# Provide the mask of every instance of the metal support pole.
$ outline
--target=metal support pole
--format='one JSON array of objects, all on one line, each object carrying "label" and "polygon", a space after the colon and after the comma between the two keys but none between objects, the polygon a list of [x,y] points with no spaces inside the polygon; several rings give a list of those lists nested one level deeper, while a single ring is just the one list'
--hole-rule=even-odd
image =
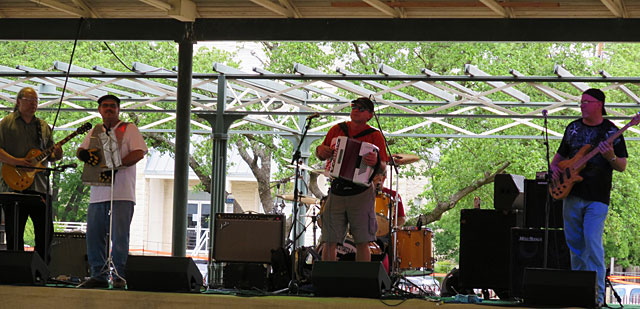
[{"label": "metal support pole", "polygon": [[188,196],[188,185],[190,133],[190,118],[192,78],[192,68],[193,42],[185,40],[179,43],[179,54],[178,77],[177,96],[176,119],[175,163],[174,172],[173,209],[172,254],[183,258],[186,254],[187,206]]},{"label": "metal support pole", "polygon": [[[227,144],[228,142],[228,130],[232,123],[243,118],[244,114],[224,115],[226,100],[226,77],[222,73],[218,78],[218,86],[217,109],[216,113],[204,112],[195,113],[200,117],[208,121],[212,127],[213,148],[212,155],[212,172],[211,195],[211,217],[213,223],[218,213],[224,213],[226,174]],[[210,223],[210,234],[208,246],[209,250],[208,280],[210,288],[220,284],[221,274],[221,269],[213,263],[215,232],[215,225]]]}]

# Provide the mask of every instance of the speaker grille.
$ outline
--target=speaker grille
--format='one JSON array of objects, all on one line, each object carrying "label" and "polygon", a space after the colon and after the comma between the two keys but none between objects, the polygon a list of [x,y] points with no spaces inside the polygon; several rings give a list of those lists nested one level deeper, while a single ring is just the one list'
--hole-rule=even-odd
[{"label": "speaker grille", "polygon": [[215,218],[214,245],[214,259],[218,262],[246,262],[271,263],[271,251],[280,248],[284,246],[284,215],[248,214],[217,214]]}]

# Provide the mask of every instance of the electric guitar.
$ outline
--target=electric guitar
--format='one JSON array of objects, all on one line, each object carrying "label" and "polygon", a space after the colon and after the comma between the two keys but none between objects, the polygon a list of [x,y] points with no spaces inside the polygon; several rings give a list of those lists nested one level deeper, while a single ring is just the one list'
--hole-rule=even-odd
[{"label": "electric guitar", "polygon": [[[22,191],[28,188],[33,182],[36,173],[40,171],[39,169],[33,169],[21,167],[20,168],[4,163],[1,170],[2,177],[7,185],[12,189],[18,191]],[[31,149],[24,158],[31,160],[29,161],[33,163],[33,167],[40,168],[44,168],[42,162],[48,158],[54,150],[56,146],[61,146],[77,135],[84,133],[91,129],[92,125],[89,123],[85,123],[74,132],[56,144],[43,151],[36,149]]]},{"label": "electric guitar", "polygon": [[[599,153],[598,149],[595,148],[589,152],[591,145],[586,144],[575,154],[573,158],[562,161],[557,164],[561,172],[558,176],[552,178],[549,188],[549,192],[554,199],[563,199],[569,195],[574,184],[584,180],[579,174],[585,167],[589,160]],[[640,121],[640,114],[636,114],[631,121],[622,128],[609,137],[606,141],[610,144],[623,133],[627,129],[632,126],[637,125]]]}]

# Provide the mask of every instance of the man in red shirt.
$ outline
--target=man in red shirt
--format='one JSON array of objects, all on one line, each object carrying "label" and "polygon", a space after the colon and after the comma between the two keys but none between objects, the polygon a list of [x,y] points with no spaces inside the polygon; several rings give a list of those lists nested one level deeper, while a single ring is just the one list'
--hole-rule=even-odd
[{"label": "man in red shirt", "polygon": [[[377,225],[375,211],[375,193],[374,186],[364,186],[342,179],[333,179],[323,214],[322,239],[325,243],[322,259],[326,261],[336,261],[336,247],[338,243],[344,243],[348,226],[356,244],[356,261],[371,261],[371,255],[369,248],[369,242],[376,240]],[[377,172],[385,170],[388,159],[384,138],[380,132],[366,123],[373,117],[374,104],[370,99],[362,97],[351,102],[351,121],[333,126],[329,131],[322,144],[316,148],[316,154],[319,159],[326,160],[332,157],[333,153],[331,143],[334,138],[340,136],[347,136],[357,140],[374,144],[379,148],[379,152],[370,152],[363,157],[363,161],[369,166],[377,168]]]}]

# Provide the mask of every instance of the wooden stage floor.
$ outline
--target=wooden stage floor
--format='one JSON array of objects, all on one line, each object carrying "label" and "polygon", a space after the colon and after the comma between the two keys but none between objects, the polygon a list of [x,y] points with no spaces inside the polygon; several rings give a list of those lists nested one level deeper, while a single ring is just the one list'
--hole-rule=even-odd
[{"label": "wooden stage floor", "polygon": [[[201,306],[217,308],[315,308],[366,309],[394,307],[403,308],[446,308],[450,309],[461,308],[526,308],[518,304],[496,301],[486,301],[476,304],[449,303],[452,298],[434,299],[385,299],[322,297],[292,296],[255,296],[251,297],[206,293],[169,293],[98,289],[81,289],[65,287],[43,287],[0,285],[0,308],[43,308],[52,309],[85,308],[95,309],[104,308],[141,308],[145,309],[160,308],[197,308]],[[625,308],[640,308],[640,306],[625,306]],[[618,309],[620,306],[611,306]]]}]

